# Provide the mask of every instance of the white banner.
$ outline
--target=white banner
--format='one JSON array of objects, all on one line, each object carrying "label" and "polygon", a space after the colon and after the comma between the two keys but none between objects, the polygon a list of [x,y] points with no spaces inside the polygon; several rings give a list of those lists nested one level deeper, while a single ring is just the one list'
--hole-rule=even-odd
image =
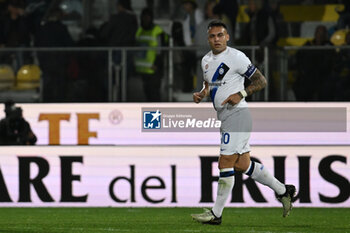
[{"label": "white banner", "polygon": [[[169,206],[187,207],[212,206],[216,192],[218,172],[217,165],[218,146],[99,146],[92,147],[76,146],[32,146],[14,147],[9,146],[1,148],[0,157],[0,206],[113,206],[118,207],[143,206],[154,207]],[[298,191],[298,196],[294,206],[307,207],[350,207],[350,185],[349,146],[253,146],[251,155],[265,165],[270,172],[280,179],[288,184],[294,184]],[[245,175],[236,175],[233,193],[227,206],[236,207],[252,207],[280,206],[271,189],[255,182]]]},{"label": "white banner", "polygon": [[[126,104],[120,103],[117,104],[113,103],[84,104],[80,103],[78,104],[17,104],[17,106],[22,107],[24,117],[30,124],[34,132],[38,138],[37,144],[40,145],[219,145],[220,137],[219,132],[166,132],[142,131],[144,120],[143,108],[152,109],[156,112],[159,108],[185,108],[193,110],[197,108],[206,108],[212,111],[214,117],[216,115],[211,103],[203,103],[199,104],[189,103],[147,103],[143,104],[137,103]],[[291,122],[286,122],[291,126],[295,125],[296,132],[252,132],[251,141],[251,145],[350,145],[350,103],[249,103],[250,108],[285,108],[288,116],[288,109],[303,108],[307,109],[318,108],[329,108],[330,113],[333,108],[344,108],[344,131],[308,132],[302,132],[304,126],[302,123],[309,125],[320,120],[311,118],[306,122],[301,122],[308,117],[307,113],[301,114],[298,118]],[[287,123],[277,116],[271,120],[271,114],[265,117],[261,116],[264,121],[261,125],[266,124],[271,125],[271,129],[275,126],[282,126]],[[337,125],[337,122],[331,118],[328,123],[332,129],[332,124]],[[257,125],[255,120],[252,127]]]}]

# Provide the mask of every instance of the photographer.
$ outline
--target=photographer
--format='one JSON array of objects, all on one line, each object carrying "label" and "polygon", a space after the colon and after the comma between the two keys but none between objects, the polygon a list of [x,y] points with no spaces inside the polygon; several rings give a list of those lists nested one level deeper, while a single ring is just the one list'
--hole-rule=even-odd
[{"label": "photographer", "polygon": [[0,145],[33,145],[37,142],[37,138],[34,133],[33,133],[29,124],[23,117],[21,108],[15,106],[14,102],[8,100],[5,104],[5,110],[6,117],[0,121]]}]

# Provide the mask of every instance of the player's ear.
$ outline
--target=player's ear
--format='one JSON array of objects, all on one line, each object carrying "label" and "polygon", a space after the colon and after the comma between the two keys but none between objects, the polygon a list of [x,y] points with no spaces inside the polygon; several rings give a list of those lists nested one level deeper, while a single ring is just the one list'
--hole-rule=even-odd
[{"label": "player's ear", "polygon": [[226,34],[227,42],[228,40],[229,42],[230,36],[227,32]]}]

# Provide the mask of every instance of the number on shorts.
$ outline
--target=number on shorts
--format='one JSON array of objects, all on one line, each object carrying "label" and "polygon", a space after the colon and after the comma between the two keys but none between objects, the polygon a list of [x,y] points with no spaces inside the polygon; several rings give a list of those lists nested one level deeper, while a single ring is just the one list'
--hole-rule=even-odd
[{"label": "number on shorts", "polygon": [[230,138],[230,134],[228,133],[222,133],[222,135],[221,139],[222,143],[227,144],[229,143]]}]

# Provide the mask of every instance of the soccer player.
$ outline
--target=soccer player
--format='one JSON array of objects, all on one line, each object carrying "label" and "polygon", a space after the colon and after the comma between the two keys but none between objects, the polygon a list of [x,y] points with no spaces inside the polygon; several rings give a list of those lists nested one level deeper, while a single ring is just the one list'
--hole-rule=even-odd
[{"label": "soccer player", "polygon": [[[209,23],[208,28],[208,42],[212,50],[204,56],[202,60],[202,67],[204,79],[203,89],[199,92],[193,93],[193,101],[197,103],[201,102],[203,98],[210,95],[217,113],[218,119],[221,120],[221,142],[219,162],[220,175],[218,184],[216,201],[212,209],[199,214],[191,214],[192,218],[200,223],[217,225],[221,224],[224,206],[234,185],[234,176],[235,172],[241,172],[249,176],[256,181],[269,187],[275,191],[279,200],[283,205],[283,217],[289,216],[292,206],[292,200],[295,194],[296,190],[293,185],[284,185],[268,172],[268,170],[261,164],[250,160],[250,147],[248,143],[252,126],[251,116],[244,98],[262,89],[266,86],[266,79],[256,67],[251,62],[244,53],[236,49],[226,46],[229,40],[226,25],[217,19]],[[251,82],[244,90],[244,78],[249,78]]]}]

